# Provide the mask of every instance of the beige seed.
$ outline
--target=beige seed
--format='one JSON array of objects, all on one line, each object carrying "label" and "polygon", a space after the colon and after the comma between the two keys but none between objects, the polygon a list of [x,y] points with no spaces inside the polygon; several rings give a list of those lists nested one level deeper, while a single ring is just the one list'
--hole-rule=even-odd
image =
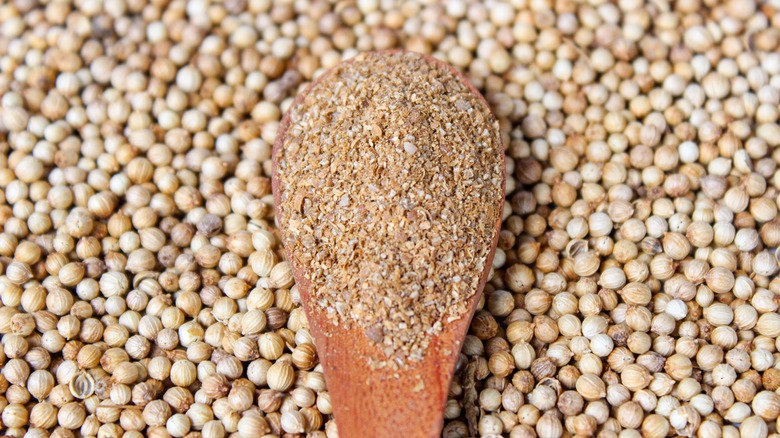
[{"label": "beige seed", "polygon": [[69,388],[71,393],[75,398],[83,400],[89,397],[94,393],[95,381],[93,377],[88,372],[80,372],[69,384]]},{"label": "beige seed", "polygon": [[281,361],[273,364],[268,370],[267,374],[268,384],[270,388],[279,391],[287,390],[293,383],[295,375],[295,371],[290,363],[286,361]]},{"label": "beige seed", "polygon": [[576,386],[577,392],[586,400],[597,400],[606,396],[606,388],[604,383],[598,376],[591,374],[583,374],[577,381]]},{"label": "beige seed", "polygon": [[278,288],[288,288],[293,285],[294,280],[292,274],[292,270],[289,262],[282,262],[277,264],[271,269],[270,276],[271,283]]}]

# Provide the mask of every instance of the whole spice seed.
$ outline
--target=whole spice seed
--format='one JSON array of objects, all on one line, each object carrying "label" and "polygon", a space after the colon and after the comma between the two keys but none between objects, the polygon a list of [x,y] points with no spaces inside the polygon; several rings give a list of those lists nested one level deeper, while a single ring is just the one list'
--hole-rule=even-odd
[{"label": "whole spice seed", "polygon": [[448,69],[415,53],[363,54],[327,73],[291,111],[284,141],[276,146],[279,221],[288,253],[299,266],[307,266],[313,299],[337,323],[360,325],[370,340],[380,343],[387,358],[397,364],[421,359],[430,338],[441,330],[441,324],[460,317],[479,280],[493,236],[493,225],[500,214],[493,201],[501,193],[503,176],[501,143],[494,118],[482,101]]}]

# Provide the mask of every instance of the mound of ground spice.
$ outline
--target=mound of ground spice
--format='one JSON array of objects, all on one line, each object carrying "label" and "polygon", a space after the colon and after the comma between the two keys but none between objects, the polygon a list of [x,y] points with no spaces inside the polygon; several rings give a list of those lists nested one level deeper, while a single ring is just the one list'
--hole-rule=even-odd
[{"label": "mound of ground spice", "polygon": [[277,218],[289,259],[306,271],[312,298],[338,324],[359,324],[370,340],[380,343],[387,358],[397,364],[421,359],[430,338],[441,330],[442,323],[460,318],[467,309],[467,299],[474,294],[487,259],[501,209],[503,163],[498,124],[486,104],[446,66],[416,54],[399,52],[391,54],[366,53],[329,71],[289,112],[290,122],[280,148],[276,150],[278,184],[281,197]]}]

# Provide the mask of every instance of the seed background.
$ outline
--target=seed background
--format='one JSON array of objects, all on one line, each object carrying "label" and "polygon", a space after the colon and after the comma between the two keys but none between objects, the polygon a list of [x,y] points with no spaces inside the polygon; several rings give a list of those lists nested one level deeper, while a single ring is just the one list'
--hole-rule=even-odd
[{"label": "seed background", "polygon": [[240,0],[213,1],[57,1],[13,0],[0,4],[0,329],[0,430],[7,436],[205,436],[338,436],[328,395],[289,268],[274,229],[269,157],[280,117],[298,91],[325,69],[361,51],[399,47],[431,54],[458,67],[483,92],[499,120],[507,155],[507,201],[493,276],[465,344],[445,413],[444,436],[751,436],[776,435],[780,406],[777,337],[780,333],[777,265],[780,140],[780,15],[776,1],[576,1],[446,2],[360,0],[355,2]]}]

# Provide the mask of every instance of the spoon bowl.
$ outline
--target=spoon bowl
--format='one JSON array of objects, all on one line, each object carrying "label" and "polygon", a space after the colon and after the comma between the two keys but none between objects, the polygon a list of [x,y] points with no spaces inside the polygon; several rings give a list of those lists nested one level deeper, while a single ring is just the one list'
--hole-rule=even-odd
[{"label": "spoon bowl", "polygon": [[[441,331],[432,336],[421,360],[409,362],[405,367],[378,367],[366,358],[378,361],[385,358],[381,348],[356,324],[336,324],[324,307],[315,302],[312,283],[307,275],[308,266],[297,259],[294,254],[287,253],[327,382],[340,437],[439,437],[443,423],[444,407],[462,344],[490,273],[502,219],[499,213],[491,222],[493,236],[489,246],[477,287],[467,300],[465,310],[458,318],[448,322],[442,320]],[[284,154],[285,138],[290,127],[292,109],[301,104],[313,89],[332,74],[333,68],[312,82],[295,100],[281,122],[273,151],[273,171],[272,186],[278,219],[285,202],[284,189],[279,177],[280,161]],[[487,109],[487,104],[477,90],[454,68],[429,56],[419,55],[429,63],[453,75],[472,92]],[[501,177],[500,195],[494,201],[500,213],[504,200],[505,168]],[[400,51],[379,52],[382,57],[405,53]],[[501,152],[500,163],[504,169],[504,158]],[[284,237],[286,229],[280,223]]]}]

